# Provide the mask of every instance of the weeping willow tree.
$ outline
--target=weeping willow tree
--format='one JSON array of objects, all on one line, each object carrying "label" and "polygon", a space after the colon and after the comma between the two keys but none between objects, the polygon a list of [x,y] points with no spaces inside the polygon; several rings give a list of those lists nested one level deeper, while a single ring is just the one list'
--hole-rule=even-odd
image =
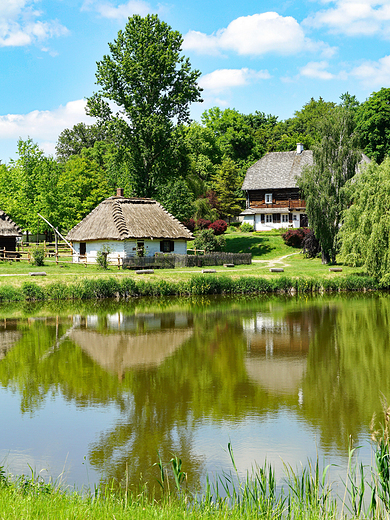
[{"label": "weeping willow tree", "polygon": [[390,158],[388,158],[380,165],[373,163],[353,179],[355,180],[347,187],[352,202],[351,206],[345,211],[343,225],[340,231],[341,257],[346,264],[354,266],[363,265],[369,274],[380,280],[386,285],[390,285]]},{"label": "weeping willow tree", "polygon": [[343,189],[347,181],[355,175],[358,164],[362,156],[361,152],[358,148],[358,136],[355,130],[353,112],[343,107],[337,107],[322,120],[319,128],[321,136],[321,141],[313,147],[313,166],[305,168],[298,183],[306,202],[306,210],[310,226],[321,245],[323,263],[335,262],[337,247],[336,237],[339,230],[343,211],[346,207],[346,197]]}]

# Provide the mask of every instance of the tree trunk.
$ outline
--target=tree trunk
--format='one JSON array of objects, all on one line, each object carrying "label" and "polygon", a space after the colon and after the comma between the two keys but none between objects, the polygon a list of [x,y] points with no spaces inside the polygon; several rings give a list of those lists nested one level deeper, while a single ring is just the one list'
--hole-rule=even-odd
[{"label": "tree trunk", "polygon": [[330,262],[330,258],[329,253],[324,251],[323,249],[322,251],[322,264],[329,264]]}]

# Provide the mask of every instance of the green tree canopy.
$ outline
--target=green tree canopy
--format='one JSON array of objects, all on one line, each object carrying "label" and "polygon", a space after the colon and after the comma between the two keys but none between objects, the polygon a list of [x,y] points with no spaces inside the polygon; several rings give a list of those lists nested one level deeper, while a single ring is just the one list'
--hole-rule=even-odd
[{"label": "green tree canopy", "polygon": [[306,201],[306,207],[309,223],[321,245],[323,259],[323,263],[335,262],[337,248],[336,239],[341,221],[343,211],[346,207],[346,197],[343,189],[347,181],[355,175],[358,163],[361,158],[361,153],[358,149],[358,136],[354,130],[355,126],[352,112],[346,108],[338,107],[328,117],[323,119],[320,129],[322,137],[320,143],[313,147],[313,166],[305,168],[298,183]]},{"label": "green tree canopy", "polygon": [[218,198],[218,208],[221,218],[228,218],[229,222],[231,218],[237,215],[241,212],[241,202],[244,200],[240,189],[242,185],[243,180],[236,165],[232,159],[228,158],[223,160],[221,165],[213,179],[214,183],[213,187]]},{"label": "green tree canopy", "polygon": [[[175,126],[189,121],[189,103],[201,101],[201,90],[197,84],[200,72],[192,69],[189,60],[181,56],[182,35],[153,15],[149,15],[144,18],[136,15],[129,19],[124,30],[119,32],[116,40],[109,44],[110,53],[97,63],[96,77],[100,90],[88,99],[87,112],[109,128],[110,134],[117,136],[123,145],[130,150],[132,166],[132,177],[133,193],[139,196],[152,196],[156,190],[177,168],[177,135],[174,131]],[[114,114],[113,104],[119,109]]]},{"label": "green tree canopy", "polygon": [[361,104],[357,112],[356,118],[357,122],[357,129],[361,136],[363,150],[370,158],[375,160],[377,163],[381,163],[390,151],[390,88],[383,88],[377,92],[373,92],[369,98],[365,102]]},{"label": "green tree canopy", "polygon": [[390,158],[386,158],[381,165],[371,164],[359,174],[354,177],[353,181],[348,186],[348,191],[352,205],[345,212],[343,225],[340,231],[341,251],[341,256],[344,262],[352,266],[364,265],[368,273],[383,281],[385,285],[390,285]]}]

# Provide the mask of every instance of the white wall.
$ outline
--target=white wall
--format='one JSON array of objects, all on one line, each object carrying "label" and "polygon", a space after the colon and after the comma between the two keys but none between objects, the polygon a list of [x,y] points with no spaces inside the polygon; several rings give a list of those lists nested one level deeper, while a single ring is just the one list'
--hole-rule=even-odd
[{"label": "white wall", "polygon": [[[300,226],[300,212],[292,212],[293,218],[293,222],[284,222],[276,223],[270,222],[272,223],[261,222],[261,214],[248,215],[244,215],[243,222],[246,222],[253,226],[255,231],[265,231],[273,229],[286,229],[290,227],[299,228]],[[294,215],[296,216],[296,220],[294,220]]]},{"label": "white wall", "polygon": [[[127,241],[94,241],[86,242],[86,249],[87,263],[95,263],[96,261],[97,252],[104,246],[109,247],[111,252],[108,256],[109,261],[118,261],[118,255],[122,258],[136,256],[136,252],[137,242],[134,240],[129,240]],[[154,256],[155,253],[160,253],[160,239],[152,240],[148,240],[144,240],[145,256]],[[176,240],[174,243],[174,249],[173,253],[180,254],[187,254],[187,241],[183,240]],[[74,242],[73,245],[78,254],[80,251],[80,242]],[[78,255],[73,255],[73,262],[79,262],[80,260]]]}]

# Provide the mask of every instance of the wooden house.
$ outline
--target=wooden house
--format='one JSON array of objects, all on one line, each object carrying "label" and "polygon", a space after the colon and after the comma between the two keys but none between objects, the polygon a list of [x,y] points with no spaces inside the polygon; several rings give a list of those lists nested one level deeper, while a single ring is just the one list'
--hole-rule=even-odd
[{"label": "wooden house", "polygon": [[118,260],[118,254],[121,259],[134,256],[153,256],[158,252],[182,254],[187,254],[187,241],[193,238],[192,233],[156,201],[148,198],[123,198],[123,190],[118,189],[116,196],[110,197],[102,202],[93,210],[78,224],[70,230],[66,238],[71,241],[74,248],[73,261],[77,262],[84,259],[88,262],[96,262],[97,253],[104,245],[110,248],[109,260]]},{"label": "wooden house", "polygon": [[[12,252],[16,251],[17,238],[22,237],[22,230],[11,219],[4,211],[0,210],[0,255],[5,256],[13,256]],[[6,253],[11,252],[11,255]]]},{"label": "wooden house", "polygon": [[301,227],[308,226],[305,201],[301,197],[296,178],[301,175],[303,167],[313,165],[313,156],[312,151],[303,149],[303,145],[298,144],[296,151],[268,153],[248,169],[242,187],[246,194],[246,209],[241,213],[244,222],[251,224],[256,231],[265,230],[276,228]]}]

